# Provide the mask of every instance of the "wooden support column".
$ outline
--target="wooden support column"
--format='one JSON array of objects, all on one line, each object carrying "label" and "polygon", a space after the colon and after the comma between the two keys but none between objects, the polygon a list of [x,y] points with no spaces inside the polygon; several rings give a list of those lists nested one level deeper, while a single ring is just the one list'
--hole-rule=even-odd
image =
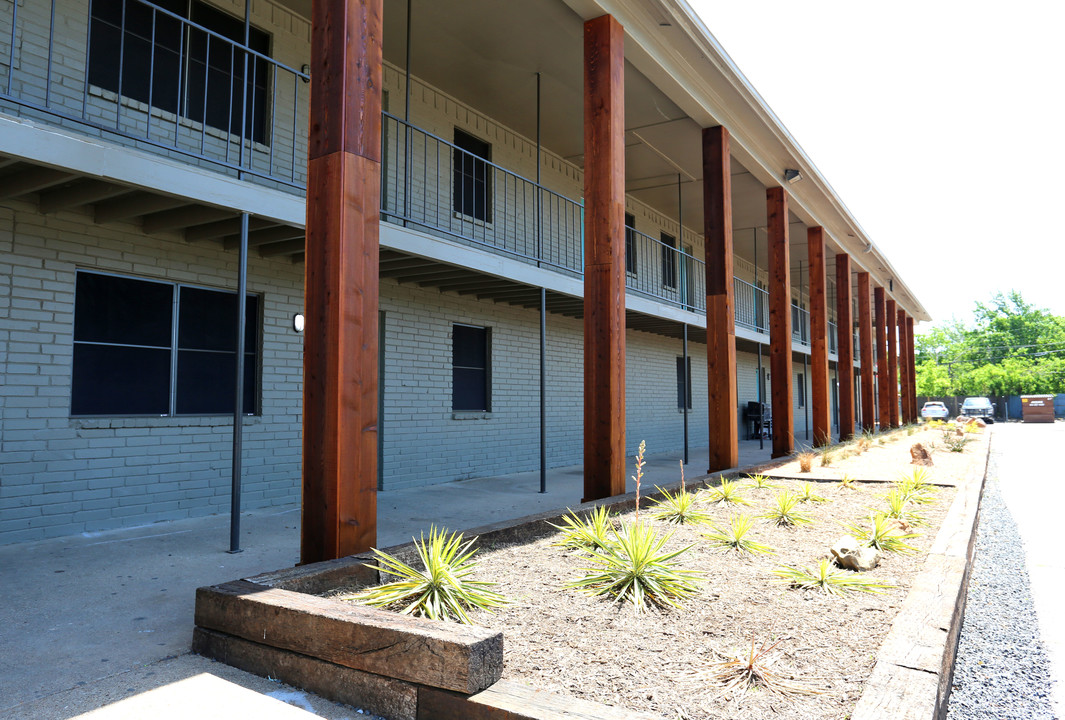
[{"label": "wooden support column", "polygon": [[792,354],[791,301],[788,207],[787,194],[783,187],[767,188],[767,202],[769,261],[770,349],[772,436],[772,458],[789,455],[793,450]]},{"label": "wooden support column", "polygon": [[888,357],[889,417],[890,427],[898,427],[900,423],[899,402],[898,372],[897,332],[896,325],[897,309],[895,300],[888,298],[886,302],[886,313]]},{"label": "wooden support column", "polygon": [[831,423],[829,381],[826,271],[823,227],[808,227],[807,236],[809,267],[811,334],[811,395],[813,440],[816,447],[831,443]]},{"label": "wooden support column", "polygon": [[584,99],[585,199],[584,396],[584,502],[625,493],[625,316],[624,227],[625,178],[624,159],[624,72],[623,27],[611,16],[607,15],[587,21],[584,26]]},{"label": "wooden support column", "polygon": [[738,437],[738,406],[734,306],[734,281],[730,154],[730,135],[725,127],[704,128],[702,136],[705,258],[708,396],[709,461],[708,474],[739,466]]},{"label": "wooden support column", "polygon": [[912,316],[907,316],[906,320],[908,368],[909,386],[910,418],[914,421],[918,420],[919,414],[916,396],[917,396],[916,383],[915,358],[914,321]]},{"label": "wooden support column", "polygon": [[382,48],[382,0],[348,3],[313,0],[306,230],[302,513],[301,562],[307,563],[342,557],[375,547],[377,517],[378,301]]},{"label": "wooden support column", "polygon": [[836,257],[837,329],[837,344],[838,356],[837,369],[840,435],[840,440],[846,440],[854,436],[855,420],[855,402],[853,334],[851,271],[850,256],[840,252]]},{"label": "wooden support column", "polygon": [[863,431],[871,432],[875,430],[875,400],[874,393],[872,323],[870,304],[870,278],[868,272],[859,272],[857,276],[857,291],[859,326],[859,346],[861,369],[861,420]]},{"label": "wooden support column", "polygon": [[874,317],[876,344],[876,364],[878,407],[879,429],[886,430],[890,425],[890,393],[887,351],[887,330],[885,289],[877,286],[874,290]]},{"label": "wooden support column", "polygon": [[908,353],[906,347],[907,336],[906,325],[906,312],[900,308],[897,312],[897,318],[899,349],[900,399],[901,423],[906,424],[912,423],[913,419],[910,414],[910,405],[908,400],[910,383],[908,368]]}]

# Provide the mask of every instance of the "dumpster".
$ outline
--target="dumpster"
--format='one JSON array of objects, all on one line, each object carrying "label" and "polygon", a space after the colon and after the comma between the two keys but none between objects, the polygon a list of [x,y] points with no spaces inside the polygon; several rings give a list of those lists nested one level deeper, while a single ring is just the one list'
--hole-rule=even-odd
[{"label": "dumpster", "polygon": [[1054,422],[1054,395],[1027,395],[1021,397],[1023,422],[1028,423],[1048,422],[1050,423]]}]

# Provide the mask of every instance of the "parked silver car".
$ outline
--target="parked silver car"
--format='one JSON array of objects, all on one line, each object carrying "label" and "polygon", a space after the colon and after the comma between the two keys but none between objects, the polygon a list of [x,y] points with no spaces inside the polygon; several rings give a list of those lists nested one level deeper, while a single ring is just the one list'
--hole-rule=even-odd
[{"label": "parked silver car", "polygon": [[949,415],[949,411],[942,401],[926,401],[922,407],[920,413],[921,417],[926,420],[939,419],[946,419]]}]

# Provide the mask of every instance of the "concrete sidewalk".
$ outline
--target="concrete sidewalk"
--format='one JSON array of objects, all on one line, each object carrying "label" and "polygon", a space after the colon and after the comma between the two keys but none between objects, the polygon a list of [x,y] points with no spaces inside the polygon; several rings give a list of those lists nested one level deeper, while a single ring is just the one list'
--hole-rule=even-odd
[{"label": "concrete sidewalk", "polygon": [[[92,718],[219,717],[294,718],[298,717],[355,718],[358,711],[190,654],[195,588],[295,565],[299,555],[299,507],[243,512],[241,523],[242,553],[229,555],[229,516],[214,516],[0,547],[0,718],[71,718],[87,714]],[[548,493],[540,494],[538,471],[379,493],[379,545],[385,547],[408,541],[433,524],[459,530],[578,504],[584,492],[581,466],[552,469],[547,476]],[[645,471],[645,488],[679,481],[678,453],[651,456]],[[760,449],[758,440],[741,442],[741,468],[769,460],[770,442]],[[690,480],[706,475],[707,450],[692,450],[686,472]]]}]

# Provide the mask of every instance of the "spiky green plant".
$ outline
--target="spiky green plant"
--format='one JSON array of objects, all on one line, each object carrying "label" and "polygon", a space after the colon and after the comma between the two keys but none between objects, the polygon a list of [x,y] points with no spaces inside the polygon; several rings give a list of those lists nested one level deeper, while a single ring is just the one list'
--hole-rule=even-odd
[{"label": "spiky green plant", "polygon": [[768,476],[760,474],[756,474],[754,475],[747,475],[746,479],[749,483],[746,487],[750,489],[770,489],[780,487],[777,485],[772,483],[770,478]]},{"label": "spiky green plant", "polygon": [[896,488],[906,499],[919,504],[928,504],[934,502],[935,486],[931,484],[931,476],[924,467],[915,467],[909,474],[901,473],[895,483]]},{"label": "spiky green plant", "polygon": [[612,528],[614,540],[606,551],[588,556],[592,567],[584,568],[585,575],[569,583],[564,587],[577,589],[593,596],[613,596],[616,602],[631,602],[638,614],[649,604],[679,608],[682,602],[698,593],[702,573],[680,568],[675,559],[689,549],[690,545],[677,550],[666,551],[662,548],[672,536],[672,532],[660,535],[650,526],[628,522],[620,528]]},{"label": "spiky green plant", "polygon": [[809,482],[805,482],[800,484],[797,494],[798,500],[801,503],[805,503],[809,502],[814,503],[819,503],[828,502],[828,498],[816,494],[813,487],[813,484]]},{"label": "spiky green plant", "polygon": [[899,520],[909,525],[913,526],[925,524],[923,516],[910,508],[910,498],[903,492],[897,488],[888,492],[884,497],[887,505],[887,510],[883,513],[887,518]]},{"label": "spiky green plant", "polygon": [[750,501],[743,497],[742,493],[744,489],[737,481],[733,481],[722,477],[718,488],[708,488],[704,491],[709,502],[721,504],[734,504],[751,505]]},{"label": "spiky green plant", "polygon": [[840,480],[839,485],[839,489],[849,489],[856,490],[857,486],[854,484],[855,478],[848,474],[844,474]]},{"label": "spiky green plant", "polygon": [[744,514],[737,514],[731,518],[729,525],[723,529],[713,525],[710,529],[701,533],[704,539],[714,548],[722,550],[733,550],[755,554],[767,554],[775,552],[772,548],[766,545],[750,539],[747,535],[753,525],[751,516]]},{"label": "spiky green plant", "polygon": [[608,511],[606,506],[599,506],[583,517],[571,510],[568,515],[563,516],[561,525],[549,524],[561,532],[561,538],[551,545],[586,551],[595,552],[606,549],[611,542],[610,531],[613,525],[613,517]]},{"label": "spiky green plant", "polygon": [[779,658],[774,654],[782,640],[771,644],[766,640],[756,648],[755,640],[752,636],[750,650],[735,652],[724,661],[709,664],[705,670],[697,670],[692,674],[695,678],[708,680],[720,687],[721,694],[728,695],[738,692],[742,694],[755,687],[760,687],[783,696],[822,694],[819,690],[806,683],[787,678],[775,672],[772,668]]},{"label": "spiky green plant", "polygon": [[495,583],[469,579],[477,563],[471,560],[476,551],[470,549],[476,538],[462,544],[463,536],[459,533],[448,535],[447,530],[430,527],[429,540],[423,535],[414,543],[424,569],[419,570],[391,555],[375,548],[373,552],[378,564],[366,566],[401,579],[361,591],[345,597],[359,604],[396,609],[403,614],[427,617],[436,620],[451,620],[471,624],[466,611],[474,608],[488,611],[508,604],[509,600],[500,593],[490,589]]},{"label": "spiky green plant", "polygon": [[774,502],[768,510],[756,517],[769,520],[780,526],[795,526],[801,524],[810,524],[814,521],[806,514],[795,510],[800,501],[797,495],[787,491],[775,493]]},{"label": "spiky green plant", "polygon": [[698,524],[710,522],[711,515],[697,506],[698,497],[697,493],[688,492],[683,488],[672,493],[657,487],[656,488],[662,495],[662,499],[651,499],[657,506],[652,515],[656,519],[677,524]]},{"label": "spiky green plant", "polygon": [[881,513],[870,515],[870,527],[865,527],[857,525],[843,524],[845,529],[862,544],[887,552],[903,554],[916,554],[919,550],[904,541],[918,536],[918,534],[899,531],[897,522],[890,519]]},{"label": "spiky green plant", "polygon": [[881,593],[885,589],[895,587],[892,585],[878,582],[855,573],[834,568],[828,559],[821,559],[815,567],[802,567],[783,565],[773,570],[772,574],[778,577],[778,582],[800,589],[816,589],[827,594],[841,596],[850,591]]}]

